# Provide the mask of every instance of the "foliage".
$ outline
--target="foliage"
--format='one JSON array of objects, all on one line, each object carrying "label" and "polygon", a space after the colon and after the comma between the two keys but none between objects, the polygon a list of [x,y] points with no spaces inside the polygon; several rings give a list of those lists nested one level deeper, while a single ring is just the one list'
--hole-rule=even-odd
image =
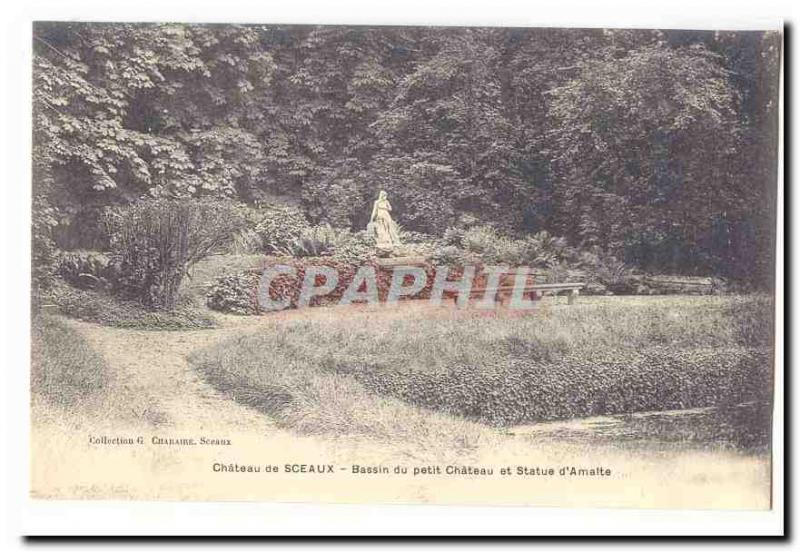
[{"label": "foliage", "polygon": [[374,259],[376,255],[376,251],[374,238],[365,231],[361,231],[351,233],[347,232],[342,234],[333,249],[332,258],[338,261],[354,264],[363,263],[368,263]]},{"label": "foliage", "polygon": [[566,238],[553,236],[545,230],[527,237],[523,246],[523,255],[526,260],[531,266],[544,267],[551,267],[561,262],[574,261],[575,251],[568,244]]},{"label": "foliage", "polygon": [[581,248],[571,247],[565,238],[554,236],[544,230],[520,239],[514,239],[490,226],[480,225],[466,230],[449,229],[442,242],[454,244],[438,248],[433,258],[460,263],[468,259],[479,260],[486,264],[500,264],[510,266],[525,266],[538,271],[539,277],[546,283],[556,283],[576,279],[587,282],[592,292],[604,292],[609,289],[615,293],[634,294],[644,291],[637,280],[636,271],[626,263],[621,261],[598,246]]},{"label": "foliage", "polygon": [[220,201],[155,199],[132,204],[108,213],[107,221],[112,248],[119,274],[116,289],[125,296],[135,299],[150,307],[172,310],[177,304],[180,284],[191,266],[228,243],[244,225],[240,211],[232,204]]},{"label": "foliage", "polygon": [[450,231],[445,239],[461,247],[466,251],[475,255],[482,259],[487,263],[502,264],[513,266],[528,266],[532,268],[550,268],[557,264],[574,260],[575,250],[569,247],[565,239],[552,236],[546,231],[541,231],[535,234],[527,236],[521,239],[515,239],[491,226],[479,225],[460,232]]},{"label": "foliage", "polygon": [[248,226],[233,236],[230,245],[227,252],[234,255],[246,255],[263,253],[264,250],[262,238],[253,226]]},{"label": "foliage", "polygon": [[[750,193],[735,171],[725,171],[740,155],[742,129],[738,114],[740,98],[724,65],[725,59],[700,43],[675,48],[661,40],[618,57],[594,59],[581,63],[573,79],[550,91],[552,116],[555,121],[551,148],[554,173],[558,176],[552,193],[558,206],[553,225],[560,233],[584,245],[599,245],[614,255],[635,257],[641,264],[657,270],[671,269],[677,259],[685,271],[689,264],[675,256],[674,245],[693,258],[696,269],[716,270],[714,257],[721,253],[713,234],[746,213]],[[705,249],[704,253],[686,251],[693,245]],[[716,190],[714,201],[708,201],[709,190]]]},{"label": "foliage", "polygon": [[149,330],[178,330],[211,328],[216,326],[216,321],[193,306],[180,302],[174,309],[167,311],[155,311],[145,307],[138,302],[123,300],[104,291],[92,290],[82,290],[62,283],[54,286],[43,298],[42,303],[56,307],[60,314],[84,321],[108,326]]},{"label": "foliage", "polygon": [[442,236],[441,241],[444,245],[449,246],[453,246],[460,247],[462,243],[465,230],[461,228],[450,226],[452,227],[447,227]]},{"label": "foliage", "polygon": [[335,228],[326,224],[317,226],[310,226],[300,231],[299,235],[289,242],[285,249],[284,253],[297,258],[310,257],[330,257],[338,261],[354,263],[370,261],[376,256],[374,239],[366,231],[352,232],[346,229]]},{"label": "foliage", "polygon": [[433,250],[429,256],[429,260],[434,264],[438,266],[456,266],[466,264],[468,258],[464,251],[455,245],[444,245]]},{"label": "foliage", "polygon": [[500,233],[494,228],[490,226],[478,226],[466,231],[460,241],[462,246],[468,251],[478,254],[484,254],[492,251],[495,241],[500,239]]},{"label": "foliage", "polygon": [[400,229],[399,235],[401,243],[405,244],[424,245],[430,245],[436,241],[436,237],[428,233]]},{"label": "foliage", "polygon": [[254,227],[254,231],[260,240],[262,251],[268,254],[277,254],[281,255],[290,254],[292,245],[311,227],[306,217],[299,208],[288,205],[275,205],[269,207],[263,217]]},{"label": "foliage", "polygon": [[[335,255],[324,257],[311,257],[273,260],[274,264],[287,265],[294,269],[294,274],[279,274],[271,280],[268,292],[271,300],[287,303],[288,308],[297,308],[301,290],[307,271],[312,267],[327,267],[334,270],[337,276],[337,284],[328,294],[311,298],[309,306],[324,306],[338,303],[352,282],[358,270],[362,267],[371,267],[375,274],[377,297],[379,301],[386,302],[393,277],[393,269],[382,266],[373,259],[352,261],[338,259]],[[260,272],[248,270],[237,274],[222,276],[215,280],[207,297],[207,304],[211,309],[238,314],[262,314],[262,308],[257,302],[258,287],[260,282]],[[430,298],[436,275],[436,265],[427,263],[422,267],[426,274],[426,285],[414,295],[402,296],[401,300]],[[457,280],[463,273],[463,267],[451,265],[448,269],[448,278]],[[324,284],[325,276],[317,273],[314,283],[318,286]],[[478,275],[473,282],[476,287],[484,284],[484,276]],[[445,291],[444,297],[454,297],[453,292]],[[355,302],[364,302],[360,298]],[[363,284],[359,291],[364,291]],[[263,268],[269,269],[269,264]]]},{"label": "foliage", "polygon": [[[337,322],[295,323],[276,330],[218,344],[195,359],[205,374],[224,375],[228,388],[237,388],[256,402],[282,396],[276,411],[294,411],[297,419],[303,418],[303,393],[280,382],[298,366],[319,378],[354,380],[375,395],[396,399],[437,412],[453,414],[492,425],[506,425],[565,418],[655,410],[717,406],[769,400],[771,372],[769,331],[754,333],[754,329],[770,320],[770,301],[762,298],[712,298],[622,299],[555,311],[546,317],[482,320],[481,325],[449,320],[394,320],[378,326]],[[274,386],[255,385],[266,378],[273,382]],[[363,411],[364,424],[374,413]]]},{"label": "foliage", "polygon": [[350,233],[346,230],[339,230],[334,228],[329,225],[322,225],[318,226],[314,226],[304,229],[288,246],[287,253],[294,257],[312,257],[329,256],[334,252],[339,244],[348,239]]},{"label": "foliage", "polygon": [[247,271],[236,274],[224,276],[217,279],[210,289],[207,295],[207,307],[220,312],[244,315],[259,314],[260,310],[257,298],[257,293],[259,281],[259,274],[252,271]]},{"label": "foliage", "polygon": [[45,148],[55,170],[64,170],[60,176],[78,198],[93,194],[114,198],[146,193],[155,196],[228,196],[247,189],[259,175],[259,165],[249,163],[260,155],[261,147],[251,133],[241,128],[214,126],[210,119],[225,115],[232,106],[243,108],[252,82],[268,83],[273,67],[269,54],[257,48],[259,36],[256,29],[243,27],[217,28],[206,26],[62,23],[38,23],[34,31],[34,116],[37,147]]},{"label": "foliage", "polygon": [[41,195],[34,198],[32,217],[32,272],[31,276],[32,282],[32,290],[34,294],[43,292],[50,288],[54,282],[57,265],[57,252],[52,236],[52,229],[57,223],[55,216],[55,211]]},{"label": "foliage", "polygon": [[503,101],[503,74],[496,69],[503,56],[503,31],[492,29],[468,29],[461,31],[439,31],[440,35],[423,37],[417,44],[426,54],[399,83],[391,103],[375,122],[376,133],[382,148],[374,158],[373,165],[377,180],[401,205],[414,207],[403,211],[403,222],[415,229],[435,231],[454,223],[462,212],[472,213],[484,219],[499,220],[502,208],[525,186],[516,169],[518,158],[514,129]]},{"label": "foliage", "polygon": [[[381,189],[388,191],[399,223],[409,230],[440,234],[444,228],[489,224],[510,235],[548,231],[582,247],[597,245],[625,262],[645,270],[722,275],[769,285],[774,247],[775,192],[780,35],[775,33],[546,29],[272,26],[41,22],[34,26],[33,93],[33,156],[35,195],[46,200],[33,206],[65,227],[93,224],[87,212],[137,201],[141,198],[232,198],[255,206],[282,194],[300,206],[309,222],[351,229],[366,227],[370,203]],[[284,236],[280,225],[264,222],[265,252],[278,253],[298,236],[301,220],[294,220]],[[34,230],[44,258],[34,258],[36,274],[48,272],[46,231]],[[97,248],[87,241],[70,247]],[[74,232],[90,241],[92,232]]]},{"label": "foliage", "polygon": [[68,252],[61,252],[58,257],[58,274],[63,280],[76,287],[92,289],[96,288],[111,289],[116,281],[116,270],[109,257],[103,253],[90,251],[72,251]]},{"label": "foliage", "polygon": [[615,292],[625,291],[630,292],[634,281],[634,275],[632,269],[624,263],[613,257],[608,257],[592,267],[593,269],[591,273],[594,279]]},{"label": "foliage", "polygon": [[476,226],[465,231],[460,240],[460,244],[467,252],[475,254],[489,263],[494,263],[520,265],[520,255],[519,244],[510,238],[499,232],[492,226],[485,225],[483,226]]},{"label": "foliage", "polygon": [[228,340],[220,346],[207,347],[190,355],[190,363],[214,388],[229,398],[266,414],[280,426],[301,434],[356,436],[393,442],[404,441],[410,454],[416,448],[428,458],[440,451],[452,457],[469,451],[491,438],[488,431],[476,424],[451,416],[421,410],[396,399],[374,395],[352,378],[320,371],[317,365],[298,358],[271,367],[276,359],[285,359],[280,339],[263,343],[248,337],[238,341],[235,347]]}]

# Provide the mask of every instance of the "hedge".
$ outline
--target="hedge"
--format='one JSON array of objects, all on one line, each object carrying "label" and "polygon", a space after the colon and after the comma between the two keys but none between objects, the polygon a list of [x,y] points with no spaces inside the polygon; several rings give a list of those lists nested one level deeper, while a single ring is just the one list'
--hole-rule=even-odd
[{"label": "hedge", "polygon": [[[338,303],[351,283],[358,269],[363,266],[370,266],[375,270],[377,291],[380,302],[386,301],[391,284],[393,272],[391,267],[385,267],[374,261],[355,264],[324,258],[287,259],[269,263],[262,270],[256,271],[252,270],[219,278],[212,287],[207,296],[207,303],[210,308],[223,312],[251,315],[264,313],[264,309],[259,304],[257,297],[261,273],[269,267],[280,265],[291,266],[296,270],[294,275],[281,274],[272,279],[269,292],[270,299],[277,301],[289,300],[289,308],[297,308],[303,280],[309,267],[314,266],[323,266],[333,268],[338,274],[337,286],[330,293],[312,298],[309,306],[324,306]],[[422,267],[427,277],[426,285],[417,294],[400,297],[401,300],[430,298],[437,268],[431,263],[425,263]],[[463,267],[449,267],[448,279],[456,280],[463,275]],[[473,281],[473,287],[484,284],[485,276],[477,275]],[[326,278],[319,274],[314,281],[317,286],[324,284]],[[442,294],[445,298],[454,297],[454,293],[446,291]],[[411,284],[412,277],[407,275],[404,284]]]},{"label": "hedge", "polygon": [[758,349],[724,350],[716,349],[679,351],[657,348],[639,353],[615,354],[615,358],[584,358],[570,354],[555,362],[546,360],[498,358],[495,366],[455,366],[444,372],[407,371],[379,364],[356,364],[328,359],[325,368],[354,378],[373,392],[399,398],[412,404],[457,415],[498,426],[580,417],[617,414],[640,411],[682,409],[737,404],[750,401],[769,401],[771,392],[771,365],[769,353]]}]

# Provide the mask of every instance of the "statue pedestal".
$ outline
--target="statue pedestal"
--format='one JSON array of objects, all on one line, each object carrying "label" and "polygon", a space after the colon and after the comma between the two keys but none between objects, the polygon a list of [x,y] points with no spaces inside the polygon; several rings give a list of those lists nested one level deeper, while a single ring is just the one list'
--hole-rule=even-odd
[{"label": "statue pedestal", "polygon": [[377,245],[376,248],[377,256],[380,258],[388,258],[392,256],[393,248],[390,244],[389,246]]}]

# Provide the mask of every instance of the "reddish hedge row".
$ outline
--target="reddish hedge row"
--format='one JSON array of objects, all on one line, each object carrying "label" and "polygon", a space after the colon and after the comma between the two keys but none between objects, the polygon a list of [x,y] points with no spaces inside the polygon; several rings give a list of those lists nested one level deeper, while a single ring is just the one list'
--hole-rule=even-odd
[{"label": "reddish hedge row", "polygon": [[[362,264],[352,264],[329,259],[292,259],[273,261],[265,265],[263,269],[234,276],[221,277],[208,293],[208,303],[211,308],[225,312],[234,312],[238,314],[260,314],[264,309],[258,304],[258,290],[261,274],[270,267],[281,265],[293,267],[295,271],[294,275],[279,274],[272,278],[268,296],[274,301],[283,301],[288,298],[290,308],[297,308],[302,285],[307,269],[312,266],[324,266],[332,268],[338,273],[337,286],[328,294],[311,298],[309,306],[331,305],[339,302]],[[374,268],[376,277],[376,285],[379,301],[386,301],[391,285],[393,274],[393,267],[383,266],[377,262],[366,263]],[[434,265],[427,263],[419,267],[426,272],[426,285],[415,295],[400,296],[400,300],[421,299],[430,298],[437,269]],[[458,280],[463,275],[464,267],[449,267],[447,280]],[[473,288],[485,285],[485,275],[477,274],[473,281]],[[325,275],[316,275],[315,285],[319,286],[325,283]],[[406,275],[403,285],[411,285],[414,276]],[[444,291],[444,298],[455,298],[454,292]],[[362,284],[358,291],[365,291],[365,284]],[[477,266],[475,272],[480,272]]]}]

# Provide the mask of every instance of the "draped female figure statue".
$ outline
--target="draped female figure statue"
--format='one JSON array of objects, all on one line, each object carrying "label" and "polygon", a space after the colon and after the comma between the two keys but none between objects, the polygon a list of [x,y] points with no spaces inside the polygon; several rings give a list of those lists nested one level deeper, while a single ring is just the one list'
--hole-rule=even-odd
[{"label": "draped female figure statue", "polygon": [[390,213],[392,208],[389,202],[385,191],[380,191],[378,199],[374,202],[369,227],[373,229],[376,240],[377,247],[383,249],[389,249],[401,243],[399,237],[399,228],[392,218]]}]

